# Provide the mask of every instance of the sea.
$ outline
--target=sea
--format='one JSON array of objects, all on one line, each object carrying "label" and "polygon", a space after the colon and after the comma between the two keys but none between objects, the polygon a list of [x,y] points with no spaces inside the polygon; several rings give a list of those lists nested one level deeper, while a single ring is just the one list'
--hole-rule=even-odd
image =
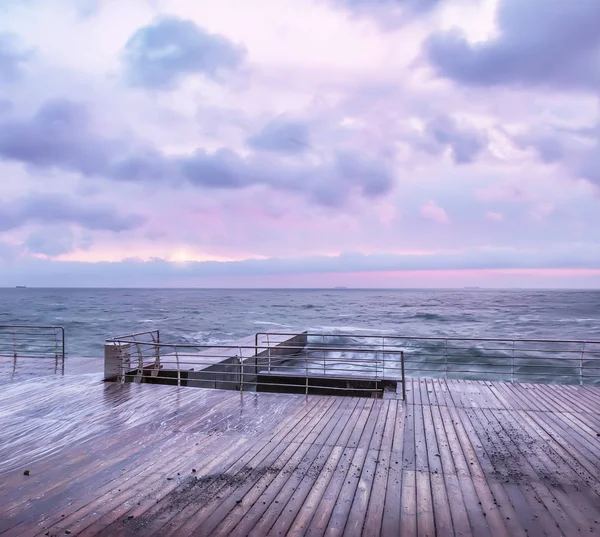
[{"label": "sea", "polygon": [[306,330],[329,333],[391,335],[419,337],[496,338],[580,340],[600,341],[600,291],[581,290],[411,289],[158,289],[44,289],[40,288],[10,289],[0,289],[0,325],[59,325],[65,328],[67,357],[102,357],[104,340],[111,337],[142,331],[160,329],[161,342],[176,344],[211,345],[223,344],[257,332]]}]

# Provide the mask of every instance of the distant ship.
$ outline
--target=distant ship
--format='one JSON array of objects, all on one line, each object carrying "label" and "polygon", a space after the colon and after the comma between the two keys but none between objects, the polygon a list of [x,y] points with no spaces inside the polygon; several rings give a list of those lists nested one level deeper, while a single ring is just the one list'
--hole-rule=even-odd
[{"label": "distant ship", "polygon": [[17,285],[16,288],[21,289],[23,289],[27,287],[24,285]]},{"label": "distant ship", "polygon": [[473,290],[480,289],[480,287],[474,286],[467,286],[463,288],[466,290]]},{"label": "distant ship", "polygon": [[334,289],[348,289],[347,287],[343,286],[338,286],[334,287]]}]

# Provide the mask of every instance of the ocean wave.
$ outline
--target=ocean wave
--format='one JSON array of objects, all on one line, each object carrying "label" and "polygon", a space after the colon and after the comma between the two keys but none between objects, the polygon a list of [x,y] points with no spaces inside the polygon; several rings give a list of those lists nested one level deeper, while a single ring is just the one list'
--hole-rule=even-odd
[{"label": "ocean wave", "polygon": [[259,325],[267,325],[283,327],[288,328],[292,328],[292,326],[290,325],[273,322],[265,321],[254,321],[254,324]]},{"label": "ocean wave", "polygon": [[413,318],[425,320],[432,320],[445,321],[446,319],[442,316],[438,314],[428,313],[418,313],[413,316]]},{"label": "ocean wave", "polygon": [[321,327],[309,328],[309,332],[314,331],[318,332],[320,331],[337,332],[341,333],[346,332],[363,332],[386,333],[391,333],[395,330],[385,329],[381,329],[365,328],[350,326],[319,326]]}]

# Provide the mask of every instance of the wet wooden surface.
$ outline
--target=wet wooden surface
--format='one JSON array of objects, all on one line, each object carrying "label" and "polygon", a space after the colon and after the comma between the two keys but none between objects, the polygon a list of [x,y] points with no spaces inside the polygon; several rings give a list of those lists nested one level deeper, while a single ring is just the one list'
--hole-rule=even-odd
[{"label": "wet wooden surface", "polygon": [[600,528],[600,388],[437,380],[411,380],[406,404],[398,400],[235,392],[143,384],[102,384],[97,374],[51,374],[0,379],[0,534],[13,536],[54,535],[158,536],[175,535],[443,535],[522,536],[599,534]]}]

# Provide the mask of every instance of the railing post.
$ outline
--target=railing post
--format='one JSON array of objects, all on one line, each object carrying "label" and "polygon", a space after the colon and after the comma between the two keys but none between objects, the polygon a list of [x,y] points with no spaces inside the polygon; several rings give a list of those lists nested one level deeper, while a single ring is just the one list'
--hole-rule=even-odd
[{"label": "railing post", "polygon": [[580,376],[579,374],[580,380],[580,385],[583,385],[583,365],[585,350],[585,342],[582,343],[582,348],[580,360]]},{"label": "railing post", "polygon": [[64,327],[60,327],[62,340],[62,359],[64,364],[65,356],[65,350],[66,346],[65,337],[65,331]]},{"label": "railing post", "polygon": [[269,334],[267,333],[267,342],[268,362],[268,371],[270,374],[271,370],[271,350]]},{"label": "railing post", "polygon": [[13,333],[13,344],[14,360],[18,359],[17,358],[17,347],[16,334],[16,330],[14,327],[12,331]]},{"label": "railing post", "polygon": [[514,370],[515,350],[515,342],[513,339],[512,344],[512,348],[511,367],[511,383],[514,383]]},{"label": "railing post", "polygon": [[305,394],[307,397],[308,393],[309,385],[308,366],[308,354],[306,350],[305,352],[305,369],[306,381]]},{"label": "railing post", "polygon": [[386,358],[385,349],[385,336],[383,336],[382,339],[382,379],[385,379],[385,356]]},{"label": "railing post", "polygon": [[176,345],[175,347],[176,364],[177,368],[177,385],[181,387],[181,377],[180,362],[179,357],[178,348]]},{"label": "railing post", "polygon": [[406,399],[406,386],[405,371],[404,352],[403,349],[400,353],[401,357],[401,367],[402,389],[402,400],[405,401]]},{"label": "railing post", "polygon": [[239,352],[240,372],[240,392],[243,392],[244,380],[244,369],[243,358],[241,348],[238,348]]},{"label": "railing post", "polygon": [[160,368],[160,334],[158,329],[156,332],[157,335],[155,345],[155,368],[157,372],[157,376],[158,375],[158,371]]},{"label": "railing post", "polygon": [[444,377],[446,381],[448,378],[448,339],[445,339],[445,375]]}]

